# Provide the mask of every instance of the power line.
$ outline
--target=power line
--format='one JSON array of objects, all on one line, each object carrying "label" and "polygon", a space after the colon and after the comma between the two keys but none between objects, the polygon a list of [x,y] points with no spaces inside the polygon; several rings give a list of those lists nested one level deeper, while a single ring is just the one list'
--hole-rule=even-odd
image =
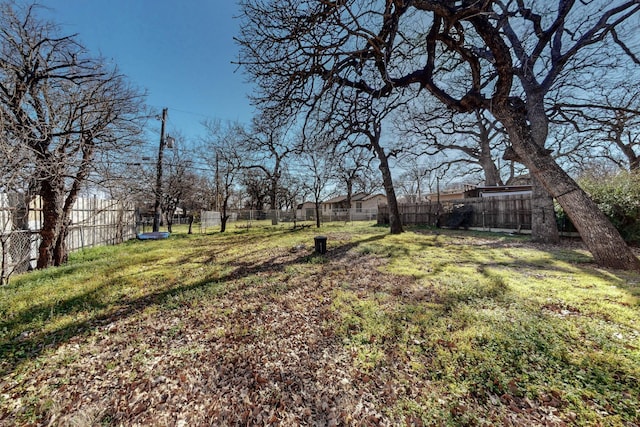
[{"label": "power line", "polygon": [[[170,106],[168,108],[173,112],[177,112],[185,114],[192,116],[197,116],[206,119],[216,120],[220,120],[234,122],[240,121],[229,118],[223,118],[204,113],[186,110],[181,109]],[[163,108],[152,104],[151,107],[156,108]],[[169,122],[172,122],[170,114],[169,116]]]}]

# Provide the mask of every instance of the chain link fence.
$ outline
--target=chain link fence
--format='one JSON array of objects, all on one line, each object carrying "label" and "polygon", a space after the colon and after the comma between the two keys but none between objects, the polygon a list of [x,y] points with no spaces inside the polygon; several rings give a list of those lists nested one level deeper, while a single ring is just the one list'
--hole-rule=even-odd
[{"label": "chain link fence", "polygon": [[[96,246],[117,244],[136,237],[136,220],[135,210],[132,204],[114,200],[105,200],[94,197],[77,199],[70,217],[70,222],[65,243],[69,252]],[[22,273],[35,268],[40,242],[40,231],[43,221],[41,200],[36,197],[19,210],[8,201],[14,199],[0,194],[0,284],[6,284],[12,275]]]},{"label": "chain link fence", "polygon": [[24,230],[17,230],[10,232],[3,232],[0,236],[0,247],[1,251],[0,258],[1,263],[0,274],[0,284],[6,284],[12,275],[26,272],[32,268],[31,262],[37,255],[37,247],[39,243],[39,237],[34,240],[32,231]]},{"label": "chain link fence", "polygon": [[[316,218],[315,209],[283,210],[270,210],[230,210],[227,214],[229,217],[227,221],[228,224],[236,223],[236,226],[249,227],[254,223],[258,222],[272,225],[299,222],[315,222]],[[321,210],[320,215],[321,223],[338,222],[363,221],[373,221],[377,219],[378,213],[378,209],[364,209],[355,208],[351,209],[343,209]],[[219,227],[221,223],[221,213],[216,211],[201,211],[200,216],[200,231],[203,233],[211,231],[216,227]]]}]

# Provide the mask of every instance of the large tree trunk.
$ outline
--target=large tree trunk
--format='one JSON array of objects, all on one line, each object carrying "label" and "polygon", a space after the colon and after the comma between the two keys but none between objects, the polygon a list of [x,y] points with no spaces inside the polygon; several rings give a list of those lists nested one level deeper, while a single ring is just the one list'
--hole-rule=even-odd
[{"label": "large tree trunk", "polygon": [[480,142],[479,140],[480,150],[479,163],[483,171],[485,178],[485,186],[493,186],[502,185],[502,182],[499,171],[492,156],[491,149],[491,144],[489,132],[483,124],[480,114],[476,110],[476,115],[479,125],[479,134]]},{"label": "large tree trunk", "polygon": [[69,233],[69,225],[66,220],[63,220],[63,224],[61,225],[61,229],[56,240],[53,252],[53,266],[60,266],[68,261],[68,252],[66,242],[67,237]]},{"label": "large tree trunk", "polygon": [[[531,173],[532,183],[532,213],[532,239],[537,242],[546,243],[558,243],[560,239],[557,224],[555,220],[555,211],[553,203],[553,199],[547,190],[545,184],[539,180],[535,174]],[[548,160],[555,162],[550,155],[551,151],[546,150],[545,145],[547,141],[549,129],[549,121],[544,106],[544,98],[541,91],[536,90],[535,86],[525,81],[524,84],[526,96],[527,127],[530,136],[529,141],[537,146],[539,152],[548,153]]]},{"label": "large tree trunk", "polygon": [[521,112],[522,106],[515,103],[508,105],[497,106],[495,111],[508,133],[515,152],[532,174],[558,202],[567,214],[578,231],[584,242],[598,264],[607,267],[640,271],[640,261],[636,258],[615,228],[592,200],[562,168],[557,164],[548,151],[534,143],[527,123]]},{"label": "large tree trunk", "polygon": [[[531,206],[532,234],[532,240],[541,243],[558,243],[560,238],[555,217],[555,211],[553,199],[543,184],[537,178],[532,172],[531,174],[532,189]],[[513,147],[509,147],[504,152],[503,159],[524,164],[526,165],[525,161],[516,153]],[[547,152],[542,145],[539,145],[541,151]],[[513,174],[513,165],[512,167],[512,176]]]},{"label": "large tree trunk", "polygon": [[72,183],[71,187],[67,193],[66,198],[62,195],[64,190],[63,184],[60,185],[61,193],[60,197],[64,199],[62,214],[59,220],[59,232],[55,244],[54,250],[53,265],[59,266],[67,262],[68,258],[68,253],[66,241],[71,223],[71,213],[79,195],[81,186],[89,174],[90,165],[94,148],[93,142],[89,140],[84,140],[84,145],[82,148],[82,162]]},{"label": "large tree trunk", "polygon": [[558,243],[560,240],[555,214],[553,199],[540,181],[532,174],[532,190],[531,209],[532,213],[531,217],[532,225],[532,240],[541,243]]},{"label": "large tree trunk", "polygon": [[486,156],[482,154],[479,160],[480,166],[482,167],[485,178],[485,186],[493,186],[502,185],[502,181],[498,170],[493,160],[490,155]]},{"label": "large tree trunk", "polygon": [[60,192],[53,188],[50,182],[43,180],[41,187],[40,195],[42,200],[42,209],[43,223],[40,231],[41,241],[39,248],[39,253],[36,267],[39,269],[47,268],[53,265],[54,255],[54,251],[61,229],[63,212]]},{"label": "large tree trunk", "polygon": [[54,266],[60,266],[68,261],[68,251],[66,243],[67,238],[71,224],[71,213],[77,200],[80,188],[80,183],[83,179],[80,181],[76,180],[74,183],[65,200],[61,215],[58,219],[59,224],[58,227],[59,231],[55,241],[55,245],[53,249],[53,257],[52,262]]},{"label": "large tree trunk", "polygon": [[383,184],[387,197],[387,201],[389,209],[389,214],[390,234],[399,234],[403,232],[399,210],[392,179],[387,157],[382,147],[378,144],[372,144],[380,163],[379,168],[382,174],[383,180]]}]

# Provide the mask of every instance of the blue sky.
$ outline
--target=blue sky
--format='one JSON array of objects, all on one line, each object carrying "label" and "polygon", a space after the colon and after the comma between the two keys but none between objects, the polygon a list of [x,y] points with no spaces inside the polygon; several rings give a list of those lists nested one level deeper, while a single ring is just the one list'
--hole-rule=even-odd
[{"label": "blue sky", "polygon": [[[238,48],[233,39],[239,32],[238,8],[234,0],[50,0],[40,2],[48,9],[40,11],[40,16],[53,21],[61,26],[63,34],[77,33],[79,39],[92,54],[101,56],[117,65],[134,85],[148,92],[147,103],[159,112],[166,106],[169,110],[167,132],[179,132],[188,138],[194,138],[203,133],[201,123],[206,118],[249,122],[253,112],[246,95],[251,89],[244,75],[231,62],[237,59]],[[150,121],[149,126],[151,131],[161,126]]]}]

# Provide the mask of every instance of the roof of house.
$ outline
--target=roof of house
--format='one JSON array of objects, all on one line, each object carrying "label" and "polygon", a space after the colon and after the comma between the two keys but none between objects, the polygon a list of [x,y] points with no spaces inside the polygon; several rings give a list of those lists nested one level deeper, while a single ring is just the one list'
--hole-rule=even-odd
[{"label": "roof of house", "polygon": [[[366,193],[362,192],[351,195],[351,202],[364,201],[374,198],[378,196],[385,196],[380,193],[374,194]],[[327,200],[322,203],[329,203],[327,204],[336,203],[340,203],[346,201],[347,197],[346,195],[340,195],[333,198]]]},{"label": "roof of house", "polygon": [[298,204],[297,207],[298,210],[305,208],[315,207],[315,202],[306,201],[301,204]]},{"label": "roof of house", "polygon": [[499,193],[510,192],[531,191],[533,187],[529,184],[524,184],[522,185],[509,185],[497,186],[479,187],[477,188],[480,192],[485,193]]}]

